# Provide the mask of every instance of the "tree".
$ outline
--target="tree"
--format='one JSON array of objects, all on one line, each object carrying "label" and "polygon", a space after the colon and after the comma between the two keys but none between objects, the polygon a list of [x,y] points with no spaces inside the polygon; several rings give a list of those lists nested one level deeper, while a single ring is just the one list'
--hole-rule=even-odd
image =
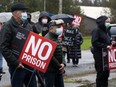
[{"label": "tree", "polygon": [[92,0],[81,0],[82,2],[81,1],[82,5],[88,6],[91,6],[92,4]]},{"label": "tree", "polygon": [[0,11],[0,12],[4,11],[2,12],[8,11],[10,6],[11,6],[11,0],[1,0],[0,3],[1,4]]},{"label": "tree", "polygon": [[102,0],[101,5],[107,7],[108,5],[108,0]]},{"label": "tree", "polygon": [[71,0],[63,0],[63,13],[72,14],[76,13],[79,14],[81,13],[79,3],[77,3],[79,2],[75,3]]},{"label": "tree", "polygon": [[95,6],[100,6],[101,4],[101,0],[95,0],[94,3]]},{"label": "tree", "polygon": [[59,0],[46,0],[46,11],[52,13],[57,14],[59,9]]},{"label": "tree", "polygon": [[116,0],[109,0],[109,8],[110,6],[112,16],[111,16],[113,24],[114,23],[116,23],[116,5],[115,7],[116,3]]},{"label": "tree", "polygon": [[42,9],[41,5],[42,7],[42,1],[40,0],[25,0],[24,4],[25,3],[29,8],[29,11],[32,12],[37,11],[41,11]]},{"label": "tree", "polygon": [[10,11],[11,6],[15,3],[20,2],[25,3],[29,8],[30,13],[31,12],[36,11],[40,10],[38,11],[42,10],[42,1],[44,0],[1,0],[1,4],[0,2],[1,6],[0,11],[2,12],[6,11]]}]

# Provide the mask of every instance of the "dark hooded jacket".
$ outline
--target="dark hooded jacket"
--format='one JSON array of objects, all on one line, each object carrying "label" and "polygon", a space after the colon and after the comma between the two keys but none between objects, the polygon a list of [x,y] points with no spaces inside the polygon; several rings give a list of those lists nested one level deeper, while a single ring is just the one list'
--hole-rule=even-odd
[{"label": "dark hooded jacket", "polygon": [[[33,29],[34,32],[38,34],[41,33],[42,33],[42,36],[45,36],[48,32],[48,26],[49,28],[48,24],[51,20],[51,19],[48,14],[48,13],[44,11],[40,13],[39,17],[38,22],[34,24]],[[41,20],[42,20],[43,17],[47,17],[48,19],[48,23],[47,24],[43,24]]]},{"label": "dark hooded jacket", "polygon": [[97,51],[101,52],[103,47],[104,48],[105,48],[109,45],[110,45],[111,40],[108,29],[105,27],[105,20],[108,18],[105,16],[99,16],[101,17],[97,18],[96,22],[98,26],[97,28],[92,31],[92,44],[94,48],[95,53]]}]

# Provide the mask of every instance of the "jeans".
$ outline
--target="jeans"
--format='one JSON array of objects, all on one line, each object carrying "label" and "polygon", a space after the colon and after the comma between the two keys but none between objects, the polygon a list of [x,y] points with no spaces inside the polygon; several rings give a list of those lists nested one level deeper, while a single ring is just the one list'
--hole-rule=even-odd
[{"label": "jeans", "polygon": [[2,72],[2,68],[3,66],[2,67],[3,63],[3,57],[0,51],[0,72]]},{"label": "jeans", "polygon": [[46,72],[45,75],[45,82],[46,86],[44,87],[64,87],[64,84],[63,75],[58,73],[52,73]]},{"label": "jeans", "polygon": [[25,86],[26,87],[37,87],[36,80],[36,76],[35,72],[31,72],[28,70],[24,68],[25,69],[19,68],[15,68],[11,66],[9,66],[9,70],[11,77],[11,83],[12,87],[23,87],[23,83]]}]

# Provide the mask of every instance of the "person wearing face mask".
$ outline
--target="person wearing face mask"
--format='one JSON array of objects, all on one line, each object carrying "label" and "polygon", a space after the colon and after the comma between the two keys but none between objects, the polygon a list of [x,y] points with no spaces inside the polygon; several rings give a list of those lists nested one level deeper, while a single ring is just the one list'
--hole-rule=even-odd
[{"label": "person wearing face mask", "polygon": [[39,16],[38,22],[33,25],[34,32],[38,34],[41,33],[42,33],[42,36],[44,36],[48,33],[49,29],[48,28],[49,26],[48,25],[51,20],[51,19],[46,11],[42,11]]},{"label": "person wearing face mask", "polygon": [[[36,80],[36,75],[34,71],[35,71],[34,69],[22,63],[18,60],[18,56],[13,52],[11,47],[12,45],[13,38],[15,38],[19,28],[24,29],[29,31],[33,31],[32,27],[30,25],[27,21],[27,12],[26,12],[28,8],[27,7],[27,6],[22,3],[18,3],[14,4],[11,8],[11,11],[13,15],[11,19],[3,25],[0,33],[1,36],[0,37],[1,38],[0,41],[0,46],[2,53],[2,54],[4,57],[6,61],[9,68],[9,70],[11,81],[11,86],[14,87],[23,87],[24,84],[25,86],[26,87],[37,87]],[[32,71],[34,72],[32,74],[31,70]],[[30,69],[31,71],[29,71]],[[20,46],[20,43],[19,44]]]},{"label": "person wearing face mask", "polygon": [[108,87],[108,80],[110,71],[107,69],[108,70],[103,70],[103,63],[102,54],[103,56],[102,51],[102,49],[105,48],[109,48],[109,45],[111,45],[111,38],[109,34],[110,20],[107,16],[101,16],[99,17],[98,17],[96,21],[97,25],[97,29],[96,27],[92,32],[92,38],[91,42],[93,47],[93,55],[95,63],[95,68],[97,73],[96,80],[96,87]]},{"label": "person wearing face mask", "polygon": [[63,19],[62,22],[60,18],[59,20],[52,20],[49,25],[50,26],[49,31],[45,36],[47,38],[51,40],[56,42],[57,44],[56,50],[55,51],[53,55],[49,65],[45,74],[44,73],[45,83],[46,86],[44,87],[64,87],[64,83],[63,78],[64,69],[65,65],[66,65],[65,60],[63,56],[62,47],[58,39],[58,36],[62,34],[63,30],[62,30],[61,26],[63,22]]},{"label": "person wearing face mask", "polygon": [[81,60],[81,46],[83,42],[83,37],[81,33],[80,31],[79,33],[79,29],[78,26],[72,26],[71,29],[73,29],[75,33],[74,34],[74,40],[72,40],[73,44],[73,46],[69,46],[69,58],[73,59],[72,60],[73,66],[76,67],[78,65],[79,61],[80,58]]}]

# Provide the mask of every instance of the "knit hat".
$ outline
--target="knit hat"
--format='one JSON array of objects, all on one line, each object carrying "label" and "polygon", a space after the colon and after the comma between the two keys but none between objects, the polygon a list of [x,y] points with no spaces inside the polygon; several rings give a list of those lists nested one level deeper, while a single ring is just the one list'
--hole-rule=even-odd
[{"label": "knit hat", "polygon": [[11,7],[11,12],[13,12],[17,10],[27,10],[28,8],[29,7],[25,7],[27,6],[22,3],[17,3],[15,4]]}]

